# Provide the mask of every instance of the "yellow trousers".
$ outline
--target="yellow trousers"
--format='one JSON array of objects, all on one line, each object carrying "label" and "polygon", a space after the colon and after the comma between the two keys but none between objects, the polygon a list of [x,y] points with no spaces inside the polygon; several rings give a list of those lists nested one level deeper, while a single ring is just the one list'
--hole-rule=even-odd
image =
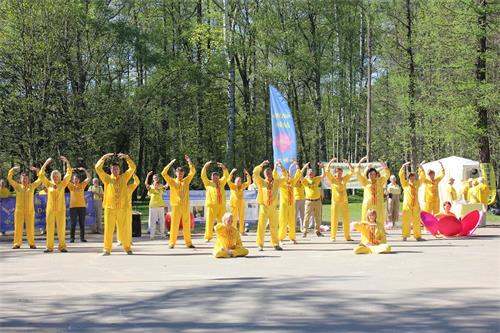
[{"label": "yellow trousers", "polygon": [[245,210],[245,204],[243,200],[242,202],[234,204],[230,206],[230,212],[233,216],[233,223],[238,223],[239,227],[238,227],[240,234],[244,234],[245,220],[244,216]]},{"label": "yellow trousers", "polygon": [[183,231],[184,241],[186,246],[192,246],[191,235],[191,222],[190,211],[189,206],[172,206],[171,219],[171,223],[169,243],[170,246],[175,246],[177,240],[179,228],[180,221],[183,220]]},{"label": "yellow trousers", "polygon": [[54,235],[55,227],[57,227],[58,245],[58,250],[66,249],[65,237],[66,231],[66,211],[65,210],[61,211],[46,211],[46,246],[48,250],[53,250],[54,246]]},{"label": "yellow trousers", "polygon": [[248,255],[249,251],[246,248],[240,247],[235,248],[231,254],[230,254],[223,249],[224,248],[218,249],[214,249],[214,250],[213,254],[215,258],[223,258],[238,257],[242,257]]},{"label": "yellow trousers", "polygon": [[321,209],[322,204],[321,200],[306,200],[305,203],[305,217],[303,223],[303,234],[307,234],[308,225],[312,216],[315,220],[315,228],[317,232],[320,232],[321,219]]},{"label": "yellow trousers", "polygon": [[378,254],[389,253],[391,252],[391,248],[388,244],[370,245],[360,244],[354,248],[354,253],[357,254]]},{"label": "yellow trousers", "polygon": [[127,251],[131,250],[131,239],[125,235],[127,229],[126,224],[128,220],[126,215],[127,209],[118,209],[106,208],[104,211],[104,244],[103,249],[107,252],[111,252],[115,227],[117,228],[117,239],[121,241],[123,249]]},{"label": "yellow trousers", "polygon": [[338,223],[340,215],[342,216],[342,224],[344,235],[345,240],[351,240],[350,234],[350,230],[349,211],[347,202],[338,202],[332,201],[331,208],[331,239],[335,241],[336,237],[338,228]]},{"label": "yellow trousers", "polygon": [[35,216],[34,211],[30,212],[21,211],[15,210],[14,215],[14,237],[13,246],[21,246],[23,241],[23,229],[25,225],[26,231],[26,236],[29,246],[35,246],[34,224]]},{"label": "yellow trousers", "polygon": [[264,247],[264,241],[267,225],[268,220],[271,237],[271,244],[273,247],[279,245],[278,232],[278,213],[276,207],[274,206],[259,205],[259,209],[258,224],[257,229],[256,242],[259,247]]},{"label": "yellow trousers", "polygon": [[127,237],[131,245],[132,243],[132,212],[131,208],[127,208],[126,211],[125,215],[126,217],[126,221],[123,226],[124,228],[123,233],[121,230],[121,226],[118,222],[116,225],[117,235],[117,240],[121,242],[122,242],[121,236],[126,237]]},{"label": "yellow trousers", "polygon": [[368,221],[367,217],[367,213],[368,209],[374,209],[376,210],[377,218],[377,232],[376,236],[378,240],[382,243],[386,243],[385,224],[385,212],[383,200],[382,202],[375,205],[367,204],[363,203],[362,208],[362,215],[361,220],[364,221]]},{"label": "yellow trousers", "polygon": [[296,228],[295,215],[296,211],[295,206],[295,202],[291,205],[285,204],[281,204],[279,210],[279,240],[282,241],[286,239],[287,233],[288,228],[288,236],[290,241],[296,240]]},{"label": "yellow trousers", "polygon": [[420,210],[418,207],[414,208],[408,208],[404,207],[402,214],[402,237],[406,238],[410,237],[411,230],[411,226],[413,226],[413,230],[414,238],[417,239],[421,237],[421,225]]},{"label": "yellow trousers", "polygon": [[[207,240],[211,240],[213,237],[213,233],[215,221],[216,219],[218,223],[222,223],[222,218],[225,212],[225,207],[222,205],[216,205],[214,206],[206,207],[206,215],[205,232],[204,239]],[[185,226],[184,222],[183,221],[183,226]]]},{"label": "yellow trousers", "polygon": [[438,198],[437,200],[427,201],[424,202],[424,211],[435,215],[439,213],[440,211],[440,201]]}]

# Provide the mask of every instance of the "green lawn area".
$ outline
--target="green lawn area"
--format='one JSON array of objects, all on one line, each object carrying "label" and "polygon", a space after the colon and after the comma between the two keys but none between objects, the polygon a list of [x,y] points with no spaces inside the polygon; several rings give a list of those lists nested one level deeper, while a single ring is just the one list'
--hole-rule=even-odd
[{"label": "green lawn area", "polygon": [[[361,202],[362,198],[359,196],[350,196],[349,199],[350,203],[349,205],[350,221],[359,221],[361,214]],[[142,213],[142,219],[143,230],[147,229],[148,209],[148,202],[134,202],[133,209]],[[500,217],[492,214],[488,211],[486,222],[487,220],[487,224],[500,224]],[[324,204],[323,206],[322,217],[323,221],[330,221],[330,204]],[[204,227],[205,226],[196,226],[195,232],[202,232]]]}]

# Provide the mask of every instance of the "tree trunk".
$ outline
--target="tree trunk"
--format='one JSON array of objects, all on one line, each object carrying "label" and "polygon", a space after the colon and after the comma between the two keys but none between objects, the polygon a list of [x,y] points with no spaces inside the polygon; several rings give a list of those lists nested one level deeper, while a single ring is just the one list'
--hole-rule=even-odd
[{"label": "tree trunk", "polygon": [[[479,7],[478,25],[481,32],[478,42],[478,53],[476,63],[476,79],[479,85],[486,83],[486,63],[485,54],[487,49],[486,26],[487,22],[486,9],[487,4],[486,0],[477,0],[477,4]],[[482,163],[489,163],[491,159],[488,134],[488,112],[487,108],[481,105],[478,101],[476,108],[478,115],[478,122],[477,126],[480,131],[479,136],[479,161]]]}]

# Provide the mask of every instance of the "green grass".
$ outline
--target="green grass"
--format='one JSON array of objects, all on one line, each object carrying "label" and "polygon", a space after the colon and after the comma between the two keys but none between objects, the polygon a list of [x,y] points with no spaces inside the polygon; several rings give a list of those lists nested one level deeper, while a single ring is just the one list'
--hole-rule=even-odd
[{"label": "green grass", "polygon": [[[361,215],[362,197],[358,196],[349,196],[349,212],[351,221],[360,221]],[[143,229],[147,229],[148,209],[148,202],[134,202],[133,208],[138,211],[142,213],[141,222],[142,220]],[[323,221],[330,221],[330,204],[323,204],[322,217]],[[488,211],[486,220],[488,224],[500,224],[500,217],[492,214]],[[201,233],[203,230],[203,226],[199,226],[197,225],[195,229],[196,232],[200,231]],[[401,212],[401,206],[400,209]]]}]

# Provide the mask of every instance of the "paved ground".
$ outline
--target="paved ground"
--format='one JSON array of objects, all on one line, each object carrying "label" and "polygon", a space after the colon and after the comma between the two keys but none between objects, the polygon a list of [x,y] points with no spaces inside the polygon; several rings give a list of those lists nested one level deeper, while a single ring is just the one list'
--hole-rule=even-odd
[{"label": "paved ground", "polygon": [[39,250],[11,250],[9,241],[0,242],[0,331],[5,332],[232,332],[465,332],[499,332],[500,268],[500,227],[481,228],[471,239],[430,239],[426,242],[400,241],[399,233],[392,233],[389,238],[394,254],[356,256],[351,252],[354,244],[340,241],[332,245],[327,238],[310,237],[296,245],[285,244],[285,251],[279,252],[266,248],[265,252],[257,252],[253,234],[243,238],[251,253],[247,258],[216,260],[210,256],[211,248],[196,235],[194,250],[184,248],[181,243],[175,250],[168,250],[165,241],[150,241],[145,238],[135,239],[134,256],[126,256],[119,248],[109,257],[100,257],[101,241],[97,235],[90,236],[89,243],[68,244],[70,253],[43,254],[43,241],[38,241]]}]

